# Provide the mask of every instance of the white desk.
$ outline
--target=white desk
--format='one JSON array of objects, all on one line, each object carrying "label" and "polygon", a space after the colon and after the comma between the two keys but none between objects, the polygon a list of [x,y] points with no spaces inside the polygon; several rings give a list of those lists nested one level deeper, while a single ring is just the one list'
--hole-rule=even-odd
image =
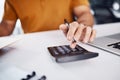
[{"label": "white desk", "polygon": [[[21,36],[24,36],[23,39],[10,46],[6,48],[1,52],[2,54],[0,57],[0,62],[7,63],[11,64],[20,68],[24,70],[33,71],[31,70],[36,70],[38,74],[43,74],[47,75],[48,79],[49,80],[120,80],[120,57],[104,51],[98,49],[87,45],[83,44],[80,43],[80,45],[87,49],[91,51],[99,52],[99,57],[87,60],[79,61],[67,63],[59,64],[52,60],[50,55],[47,49],[48,46],[58,45],[62,45],[69,44],[65,37],[64,36],[61,31],[57,30],[56,31],[52,31],[36,33],[29,34],[23,35]],[[113,24],[101,25],[95,26],[95,28],[98,32],[98,37],[110,34],[117,33],[120,31],[120,23],[117,23]],[[71,77],[72,74],[75,77]],[[76,77],[76,79],[73,78]]]}]

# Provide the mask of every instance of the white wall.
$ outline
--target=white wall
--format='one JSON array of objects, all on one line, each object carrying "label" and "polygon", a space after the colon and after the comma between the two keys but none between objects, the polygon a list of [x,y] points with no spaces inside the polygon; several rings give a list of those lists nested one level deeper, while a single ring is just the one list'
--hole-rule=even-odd
[{"label": "white wall", "polygon": [[4,0],[0,0],[0,21],[1,21],[3,13],[4,7]]},{"label": "white wall", "polygon": [[[13,35],[22,34],[23,32],[21,28],[21,25],[19,20],[18,19],[16,26],[14,30]],[[1,22],[4,11],[4,1],[6,0],[0,0],[0,20]]]}]

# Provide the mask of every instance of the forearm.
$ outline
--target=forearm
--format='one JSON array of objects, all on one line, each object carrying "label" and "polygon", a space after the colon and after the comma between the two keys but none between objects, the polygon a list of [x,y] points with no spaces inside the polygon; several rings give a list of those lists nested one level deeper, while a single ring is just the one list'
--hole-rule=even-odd
[{"label": "forearm", "polygon": [[92,27],[94,23],[94,19],[91,13],[88,11],[89,12],[84,12],[80,14],[82,15],[78,16],[77,22],[78,20],[78,23],[84,24],[84,25]]},{"label": "forearm", "polygon": [[9,25],[7,23],[3,22],[1,22],[0,25],[0,36],[7,36],[11,34],[11,32],[9,28]]},{"label": "forearm", "polygon": [[79,23],[83,24],[87,26],[91,26],[92,27],[94,23],[94,19],[90,11],[90,7],[88,6],[79,6],[75,8],[74,9],[75,16],[77,17],[78,24]]}]

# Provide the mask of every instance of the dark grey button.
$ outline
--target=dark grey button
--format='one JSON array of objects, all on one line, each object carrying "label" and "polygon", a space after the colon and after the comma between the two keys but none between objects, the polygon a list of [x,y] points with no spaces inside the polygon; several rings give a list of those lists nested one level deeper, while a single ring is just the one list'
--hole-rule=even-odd
[{"label": "dark grey button", "polygon": [[66,52],[59,46],[57,47],[56,47],[59,53],[60,52],[62,54],[66,54]]},{"label": "dark grey button", "polygon": [[72,50],[67,47],[69,46],[64,46],[66,45],[60,47],[64,49],[66,53],[70,53],[71,51]]},{"label": "dark grey button", "polygon": [[81,47],[77,45],[76,44],[76,48],[80,51],[84,51],[86,50]]},{"label": "dark grey button", "polygon": [[57,49],[53,49],[53,51],[55,55],[59,55],[59,53],[55,50]]},{"label": "dark grey button", "polygon": [[76,48],[72,48],[69,46],[66,47],[72,51],[70,52],[74,52],[78,50]]}]

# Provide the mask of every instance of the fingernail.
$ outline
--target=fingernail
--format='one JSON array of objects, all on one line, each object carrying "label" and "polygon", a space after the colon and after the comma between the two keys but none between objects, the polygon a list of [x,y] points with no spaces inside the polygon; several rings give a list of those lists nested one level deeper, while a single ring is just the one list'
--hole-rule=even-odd
[{"label": "fingernail", "polygon": [[75,48],[76,44],[77,43],[71,43],[70,47],[73,48]]},{"label": "fingernail", "polygon": [[75,48],[75,45],[71,44],[70,46],[72,49]]}]

